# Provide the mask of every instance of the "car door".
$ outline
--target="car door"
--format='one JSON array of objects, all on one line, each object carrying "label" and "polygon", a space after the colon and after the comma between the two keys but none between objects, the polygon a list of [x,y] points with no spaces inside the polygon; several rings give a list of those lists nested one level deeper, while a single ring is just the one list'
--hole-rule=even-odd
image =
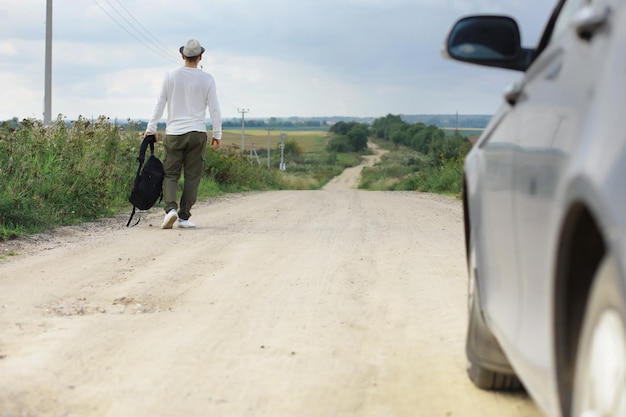
[{"label": "car door", "polygon": [[[527,385],[541,387],[549,374],[554,372],[553,341],[553,324],[554,274],[560,224],[564,208],[559,205],[559,196],[564,190],[570,156],[578,141],[593,94],[596,70],[602,63],[602,43],[606,41],[601,36],[584,39],[577,29],[581,9],[591,12],[598,0],[568,0],[562,9],[545,49],[528,70],[515,107],[515,113],[518,125],[516,140],[517,147],[513,160],[513,203],[517,209],[514,225],[517,242],[520,286],[519,300],[520,314],[519,327],[515,336],[514,349],[526,368],[524,372]],[[532,393],[538,398],[548,393],[544,390]]]},{"label": "car door", "polygon": [[476,176],[479,190],[472,199],[470,210],[472,214],[472,231],[475,235],[473,240],[476,247],[477,260],[481,270],[478,283],[485,314],[488,321],[497,328],[515,327],[519,313],[516,304],[516,298],[510,296],[519,293],[517,274],[516,252],[513,223],[516,209],[513,203],[512,192],[513,181],[512,172],[513,160],[515,152],[516,123],[515,118],[511,117],[511,108],[503,108],[497,116],[499,120],[493,128],[477,145],[480,149],[470,170],[479,174]]}]

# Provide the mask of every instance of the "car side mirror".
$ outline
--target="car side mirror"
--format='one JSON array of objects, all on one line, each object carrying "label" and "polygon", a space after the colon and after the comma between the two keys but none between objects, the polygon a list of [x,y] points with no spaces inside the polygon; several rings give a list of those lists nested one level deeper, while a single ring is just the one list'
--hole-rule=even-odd
[{"label": "car side mirror", "polygon": [[517,22],[512,18],[504,16],[470,16],[461,19],[454,25],[448,35],[445,46],[445,52],[448,57],[460,61],[481,65],[523,71],[528,68],[532,51],[522,48],[520,32]]}]

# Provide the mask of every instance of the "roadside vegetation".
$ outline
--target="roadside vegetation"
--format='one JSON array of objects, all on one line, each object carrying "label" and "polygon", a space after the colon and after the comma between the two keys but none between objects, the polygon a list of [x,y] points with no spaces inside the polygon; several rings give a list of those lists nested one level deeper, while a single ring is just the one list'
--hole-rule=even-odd
[{"label": "roadside vegetation", "polygon": [[[460,194],[462,159],[469,148],[466,138],[456,135],[447,135],[437,127],[402,122],[399,116],[388,115],[370,125],[356,122],[337,122],[327,132],[319,129],[296,131],[281,128],[248,130],[242,140],[241,130],[225,130],[220,151],[207,148],[205,174],[199,190],[199,199],[231,192],[298,189],[319,189],[346,168],[359,164],[362,156],[373,152],[366,146],[370,140],[389,151],[376,166],[364,169],[360,188],[374,190],[408,190]],[[120,124],[103,116],[94,121],[81,117],[70,124],[60,116],[51,126],[43,126],[39,120],[27,119],[18,123],[14,120],[0,124],[0,241],[65,225],[89,221],[130,211],[130,204],[127,200],[137,168],[137,156],[143,133],[142,125],[131,122]],[[159,141],[154,152],[162,159],[163,151]]]},{"label": "roadside vegetation", "polygon": [[383,118],[376,119],[373,123],[371,129],[372,140],[382,148],[390,151],[381,158],[381,162],[375,166],[364,168],[359,188],[375,190],[393,190],[430,192],[458,196],[462,193],[462,178],[464,158],[472,147],[468,139],[457,132],[448,133],[434,126],[421,123],[410,124],[405,122],[398,116],[390,114]]}]

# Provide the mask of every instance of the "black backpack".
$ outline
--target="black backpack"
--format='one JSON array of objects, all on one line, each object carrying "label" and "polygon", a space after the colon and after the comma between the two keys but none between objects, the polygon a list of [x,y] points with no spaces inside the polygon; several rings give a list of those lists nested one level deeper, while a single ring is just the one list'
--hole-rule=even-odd
[{"label": "black backpack", "polygon": [[[157,141],[155,135],[147,135],[142,142],[137,160],[139,164],[133,188],[129,197],[129,202],[133,204],[133,208],[129,219],[127,223],[128,228],[137,209],[142,210],[149,210],[158,200],[162,199],[162,185],[164,176],[164,172],[162,163],[154,154],[154,143]],[[149,145],[151,153],[144,166],[145,155]],[[135,224],[139,223],[140,218]]]}]

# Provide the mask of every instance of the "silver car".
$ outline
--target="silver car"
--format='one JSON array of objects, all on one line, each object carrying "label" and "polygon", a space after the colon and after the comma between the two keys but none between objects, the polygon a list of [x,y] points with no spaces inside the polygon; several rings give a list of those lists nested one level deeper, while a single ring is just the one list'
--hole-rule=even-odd
[{"label": "silver car", "polygon": [[559,0],[537,47],[523,48],[517,21],[505,16],[472,16],[461,19],[451,29],[444,48],[447,56],[458,61],[524,72],[519,82],[506,89],[503,104],[465,160],[464,173],[464,208],[469,281],[469,320],[466,348],[469,378],[480,388],[498,390],[525,388],[547,416],[626,417],[626,0]]}]

